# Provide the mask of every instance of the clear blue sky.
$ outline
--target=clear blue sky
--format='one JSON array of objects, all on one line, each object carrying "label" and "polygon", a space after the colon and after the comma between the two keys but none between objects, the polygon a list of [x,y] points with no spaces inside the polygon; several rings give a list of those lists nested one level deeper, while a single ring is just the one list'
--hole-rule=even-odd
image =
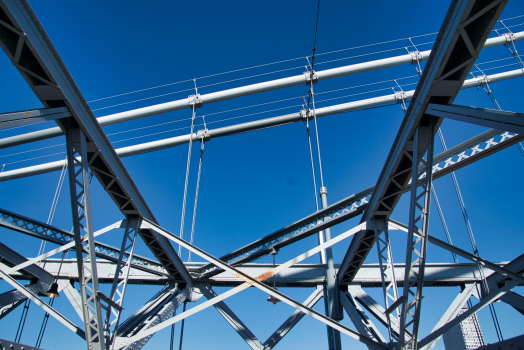
[{"label": "clear blue sky", "polygon": [[[317,1],[202,2],[75,2],[58,0],[51,3],[29,1],[88,102],[120,94],[249,67],[303,57],[312,53]],[[315,212],[310,160],[304,124],[295,124],[213,140],[206,144],[194,244],[217,257]],[[410,41],[404,40],[365,47],[361,46],[412,37],[420,51],[429,49],[436,35],[418,36],[438,32],[450,1],[362,2],[321,1],[317,43],[317,70],[403,54]],[[481,256],[491,261],[509,261],[522,254],[522,205],[524,158],[515,146],[461,169],[457,174]],[[319,133],[323,170],[330,204],[375,184],[404,115],[400,105],[319,118]],[[124,164],[161,225],[172,232],[179,233],[184,180],[188,147],[184,146],[123,159]],[[305,85],[208,105],[196,111],[199,124],[205,114],[209,129],[300,111],[301,99],[309,91]],[[319,82],[315,87],[319,107],[389,94],[396,78],[406,91],[416,88],[416,69],[410,65]],[[60,173],[56,172],[29,178],[0,183],[0,207],[46,222]],[[115,148],[185,134],[189,131],[191,111],[187,109],[104,128]],[[228,304],[262,342],[295,310],[286,305],[266,303],[266,294],[252,288],[227,300]],[[246,348],[245,344],[213,307],[186,320],[184,349],[212,348],[217,349]],[[276,64],[197,80],[200,94],[303,73],[307,60],[303,58]],[[185,97],[193,93],[191,81],[89,103],[97,117]],[[0,54],[0,113],[37,108],[42,106],[4,54]],[[66,158],[62,138],[0,151],[0,164],[6,164],[5,171]],[[449,175],[434,182],[455,245],[467,250],[472,250]],[[281,348],[326,348],[325,325],[307,316],[277,345]],[[425,288],[421,337],[428,334],[460,288]],[[95,179],[91,188],[95,229],[101,229],[123,217]],[[522,78],[493,84],[492,89],[502,109],[522,112]],[[42,347],[56,349],[84,348],[82,340],[51,318]],[[483,52],[477,62],[505,59],[480,66],[489,74],[518,68],[506,47],[496,47]],[[1,228],[0,241],[26,256],[36,256],[41,241]],[[495,304],[505,339],[522,334],[522,315],[503,303]],[[447,121],[441,126],[449,148],[482,132],[485,128]],[[126,296],[124,319],[160,288],[155,286],[131,286]],[[194,145],[189,185],[185,237],[189,236],[197,172],[199,143]],[[32,304],[22,342],[34,346],[44,312]],[[486,93],[473,88],[459,93],[456,104],[493,108]],[[52,224],[68,230],[72,227],[66,183]],[[317,237],[311,237],[281,250],[276,260],[281,263],[315,246]],[[21,307],[1,321],[0,338],[13,339],[21,312]],[[497,341],[488,309],[478,313],[487,343]],[[392,232],[395,262],[404,262],[405,234]],[[144,349],[160,349],[169,347],[169,329],[156,334]],[[56,309],[81,326],[81,322],[63,296],[55,302]],[[451,254],[429,246],[428,262],[451,262]],[[524,15],[524,3],[511,0],[501,18]],[[445,239],[436,210],[431,214],[430,234]],[[400,201],[393,218],[407,223],[408,197]],[[312,289],[281,289],[296,300],[305,301]],[[122,232],[117,230],[100,237],[102,241],[119,247]],[[53,126],[52,123],[1,132],[0,137]],[[335,263],[342,261],[350,240],[334,246]],[[357,218],[331,229],[335,236],[359,223]],[[344,348],[366,349],[364,345],[343,335]],[[507,21],[514,31],[524,30],[524,17]],[[142,241],[137,249],[139,254],[152,256]],[[370,289],[369,293],[381,302],[381,289]],[[375,248],[365,263],[377,263]],[[329,91],[385,81],[387,82],[333,92]],[[244,109],[239,108],[281,100],[285,101]],[[0,283],[0,292],[10,289],[6,283]],[[353,327],[346,315],[343,324]],[[359,47],[326,55],[335,50]],[[317,256],[305,262],[319,262]],[[322,301],[315,309],[323,310]],[[524,45],[517,44],[524,54]]]}]

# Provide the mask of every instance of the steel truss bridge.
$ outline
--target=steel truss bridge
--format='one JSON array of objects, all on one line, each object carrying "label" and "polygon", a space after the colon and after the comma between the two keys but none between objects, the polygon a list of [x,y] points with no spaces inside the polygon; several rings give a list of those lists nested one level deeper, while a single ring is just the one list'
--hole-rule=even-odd
[{"label": "steel truss bridge", "polygon": [[[524,38],[524,32],[506,34],[488,38],[509,0],[453,0],[432,49],[328,70],[309,71],[304,74],[206,94],[194,94],[188,98],[102,117],[95,117],[49,38],[26,0],[0,0],[0,45],[45,108],[0,114],[0,128],[6,128],[51,120],[57,122],[57,127],[0,139],[0,147],[5,148],[65,135],[67,160],[0,172],[0,182],[67,168],[73,223],[73,232],[0,208],[0,226],[60,246],[33,258],[26,258],[0,242],[0,277],[14,289],[0,295],[0,320],[29,299],[85,341],[88,349],[141,349],[155,333],[212,305],[252,349],[272,349],[306,315],[326,324],[329,349],[341,349],[341,336],[348,336],[372,349],[432,349],[440,338],[459,332],[463,340],[462,348],[473,349],[470,343],[478,311],[499,300],[524,313],[524,297],[511,290],[524,283],[524,254],[506,263],[491,262],[434,237],[428,231],[432,181],[518,143],[524,139],[524,114],[458,105],[452,103],[461,89],[524,76],[522,69],[467,79],[481,49],[512,44]],[[322,208],[306,217],[220,257],[212,255],[163,228],[157,221],[123,164],[120,158],[295,122],[312,121],[321,117],[392,103],[403,103],[411,100],[376,185],[328,206],[325,187],[320,188]],[[214,129],[205,129],[186,135],[115,149],[101,127],[181,109],[196,109],[215,102],[303,84],[312,87],[318,81],[426,60],[416,89],[364,100],[314,109],[306,109],[290,114]],[[250,287],[255,287],[297,310],[264,342],[258,339],[226,304],[228,298]],[[431,333],[421,340],[419,333],[424,288],[461,285],[462,290],[445,311]],[[491,129],[440,154],[434,153],[434,140],[441,123],[446,118],[486,127]],[[123,219],[99,231],[93,229],[90,192],[90,171],[121,212]],[[138,284],[160,285],[164,287],[126,321],[120,318],[127,288]],[[318,235],[320,245],[286,262],[274,265],[254,264],[253,261],[313,235]],[[44,300],[53,288],[66,297],[84,324],[79,325],[64,316]],[[425,263],[428,242],[471,262],[441,264]],[[406,261],[393,263],[389,232],[399,230],[407,245]],[[389,218],[403,194],[409,196],[409,216],[403,224]],[[118,228],[124,228],[122,244],[117,248],[103,243],[98,236]],[[309,287],[315,290],[303,303],[285,295],[285,287]],[[353,218],[360,218],[360,225],[332,238],[329,228]],[[331,246],[345,240],[351,243],[340,263],[334,264]],[[173,242],[208,262],[183,262],[173,247]],[[133,250],[138,239],[143,240],[156,259],[139,256]],[[365,291],[370,287],[382,288],[384,299],[378,302]],[[203,295],[206,301],[173,316],[181,305],[199,300]],[[323,254],[322,264],[299,264],[313,254]],[[363,264],[376,245],[379,264]],[[1,339],[1,348],[21,349],[23,345]],[[56,255],[71,249],[76,252],[75,258],[61,259]],[[107,296],[99,290],[99,283],[112,284],[111,293]],[[325,314],[315,311],[312,306],[324,298]],[[352,321],[354,329],[341,324],[344,314]],[[228,291],[219,295],[212,289],[217,286],[229,287]],[[383,335],[373,322],[381,323],[389,332]],[[263,282],[274,277],[275,289]],[[522,336],[512,342],[522,345]],[[477,345],[484,345],[477,333]]]}]

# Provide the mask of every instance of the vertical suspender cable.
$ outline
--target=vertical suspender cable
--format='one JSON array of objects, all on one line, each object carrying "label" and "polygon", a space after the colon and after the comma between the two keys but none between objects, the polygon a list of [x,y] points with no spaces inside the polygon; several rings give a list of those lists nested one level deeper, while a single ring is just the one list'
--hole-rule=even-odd
[{"label": "vertical suspender cable", "polygon": [[[65,162],[61,173],[59,179],[55,192],[50,210],[47,221],[47,224],[51,224],[53,220],[56,209],[58,203],[58,199],[60,195],[67,167],[67,162]],[[28,298],[25,302],[24,306],[15,338],[14,342],[20,343],[21,337],[25,324],[29,307],[31,302]],[[46,241],[42,240],[41,244],[39,249],[38,256],[43,254],[46,244]]]},{"label": "vertical suspender cable", "polygon": [[[449,231],[442,211],[436,192],[434,188],[434,185],[432,183],[431,189],[432,195],[438,211],[439,215],[446,237],[447,240],[450,245],[453,245]],[[454,262],[457,263],[459,262],[457,257],[455,253],[451,252]]]},{"label": "vertical suspender cable", "polygon": [[[474,254],[479,257],[480,257],[474,236],[473,232],[466,209],[461,193],[455,173],[456,172],[451,172],[451,175],[461,209],[468,233]],[[501,329],[498,320],[495,309],[492,303],[490,303],[489,307],[499,341],[503,340]],[[483,291],[486,295],[489,294],[489,287],[487,283],[486,278],[482,264],[478,263],[478,266],[482,281]],[[438,132],[441,143],[444,151],[447,151],[447,148],[441,129],[439,129]],[[468,301],[469,304],[471,308],[471,303]]]},{"label": "vertical suspender cable", "polygon": [[[191,128],[188,155],[186,170],[185,182],[183,199],[182,212],[181,221],[180,234],[180,238],[183,239],[184,223],[186,204],[187,194],[188,180],[190,165],[191,157],[192,143],[194,127],[195,117],[195,105],[193,105],[193,110],[191,124]],[[179,244],[178,255],[181,256],[181,247]]]},{"label": "vertical suspender cable", "polygon": [[[314,163],[313,159],[311,141],[309,123],[309,108],[306,111],[306,125],[308,137],[308,140],[310,156],[312,172],[313,181],[314,189],[314,195],[316,207],[316,211],[319,210],[317,193],[316,186],[316,181],[314,167]],[[319,231],[317,234],[319,246],[324,243],[324,238],[323,231]],[[321,250],[319,254],[320,254],[320,261],[322,264],[326,264],[325,250]]]},{"label": "vertical suspender cable", "polygon": [[[174,342],[174,337],[175,327],[176,323],[173,323],[171,327],[170,345],[169,350],[173,350],[174,348],[173,344]],[[172,317],[176,316],[176,308],[175,310]]]},{"label": "vertical suspender cable", "polygon": [[[193,244],[193,241],[195,225],[196,214],[198,198],[199,190],[199,186],[201,175],[202,162],[203,158],[204,150],[204,139],[202,136],[201,142],[200,157],[198,173],[196,189],[194,205],[194,209],[193,213],[192,224],[190,240],[190,244]],[[191,251],[189,251],[188,262],[192,261],[191,260]]]},{"label": "vertical suspender cable", "polygon": [[[182,350],[183,338],[184,331],[184,327],[185,319],[182,319],[181,328],[180,339],[179,346],[179,350]],[[187,301],[184,301],[183,312],[187,311],[186,310]]]},{"label": "vertical suspender cable", "polygon": [[316,139],[319,164],[319,169],[321,181],[321,187],[324,187],[323,176],[321,159],[319,141],[318,130],[316,114],[315,107],[314,95],[313,86],[313,82],[311,82],[310,93],[313,109],[312,108],[313,113],[315,128]]}]

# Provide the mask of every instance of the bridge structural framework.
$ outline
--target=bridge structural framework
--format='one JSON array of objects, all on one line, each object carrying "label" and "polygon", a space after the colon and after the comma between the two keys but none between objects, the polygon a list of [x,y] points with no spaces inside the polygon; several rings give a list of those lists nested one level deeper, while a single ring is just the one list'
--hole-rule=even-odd
[{"label": "bridge structural framework", "polygon": [[[347,340],[371,349],[410,350],[432,350],[442,336],[446,350],[473,350],[486,345],[477,312],[499,300],[524,316],[524,299],[517,287],[524,285],[524,255],[503,257],[503,263],[482,258],[477,250],[471,252],[437,238],[430,222],[434,181],[524,141],[524,113],[454,104],[462,89],[487,87],[491,100],[495,99],[488,85],[524,76],[524,68],[515,43],[524,39],[524,32],[513,32],[500,20],[509,0],[452,0],[431,50],[419,51],[415,43],[402,55],[321,70],[306,66],[303,74],[207,93],[193,79],[192,96],[96,118],[62,59],[27,0],[0,0],[0,47],[44,107],[18,111],[0,110],[0,129],[12,136],[0,138],[0,149],[8,149],[65,135],[65,159],[0,172],[1,185],[62,170],[55,200],[59,200],[60,183],[67,181],[70,207],[64,215],[72,219],[72,232],[51,223],[52,214],[47,223],[10,208],[11,200],[2,200],[7,208],[0,208],[1,235],[10,232],[24,238],[55,244],[51,249],[43,243],[37,256],[22,256],[0,238],[0,277],[7,290],[0,295],[0,322],[6,322],[25,302],[24,312],[27,318],[29,301],[46,312],[37,349],[49,317],[78,336],[89,350],[142,349],[156,333],[171,329],[171,348],[176,324],[180,329],[180,348],[192,338],[183,339],[184,323],[212,306],[250,349],[273,349],[307,316],[327,326],[328,348],[339,350]],[[182,238],[183,222],[180,237],[170,232],[176,222],[158,220],[146,200],[151,194],[143,196],[121,158],[201,142],[200,169],[207,171],[203,156],[204,142],[299,122],[315,125],[317,157],[315,161],[310,142],[312,168],[320,170],[321,188],[315,188],[316,199],[322,199],[321,207],[279,229],[242,245],[233,240],[230,253],[216,254],[212,242],[194,244]],[[338,197],[342,199],[329,205],[323,180],[317,119],[399,103],[403,108],[403,118],[375,185]],[[216,128],[208,126],[200,111],[219,102],[299,86],[306,88],[323,81],[410,64],[415,65],[418,75],[415,89],[405,91],[396,78],[393,93],[319,108],[301,106],[295,112]],[[184,109],[192,110],[191,133],[117,148],[104,127]],[[252,287],[269,295],[269,302],[291,305],[292,313],[266,340],[260,339],[231,308],[227,299]],[[472,125],[484,131],[440,153],[434,138],[445,119]],[[476,63],[482,51],[506,45],[520,68],[485,75]],[[428,288],[461,287],[429,333],[423,310],[429,305]],[[95,231],[99,189],[118,215],[113,224]],[[136,307],[129,296],[135,287],[148,285],[161,287],[148,301]],[[464,260],[451,263],[436,263],[431,255],[435,246]],[[303,303],[286,295],[290,288],[308,288],[312,290]],[[31,349],[18,340],[11,342],[1,333],[0,348]],[[290,250],[319,233],[318,245],[294,253]],[[397,215],[403,194],[408,202],[404,219],[396,222]],[[67,299],[67,311],[47,297],[57,294]],[[52,123],[56,126],[26,133],[24,127],[38,127],[39,123]],[[328,262],[312,263],[310,258],[329,251]],[[180,251],[188,252],[202,260],[184,262]],[[378,301],[366,291],[370,288],[382,289]],[[278,264],[265,264],[263,257],[278,256]],[[202,117],[203,129],[192,132],[196,119]],[[492,227],[493,237],[503,237],[504,229]],[[192,233],[195,223],[197,210],[198,183],[195,198]],[[376,244],[378,263],[369,263]],[[25,322],[40,322],[30,317],[19,325],[23,331]],[[507,32],[493,31],[500,22]],[[324,297],[324,309],[314,306]],[[400,246],[391,242],[401,242],[405,250],[394,252]],[[189,175],[191,147],[186,168]],[[242,221],[231,218],[236,227]],[[103,241],[116,242],[116,247]]]}]

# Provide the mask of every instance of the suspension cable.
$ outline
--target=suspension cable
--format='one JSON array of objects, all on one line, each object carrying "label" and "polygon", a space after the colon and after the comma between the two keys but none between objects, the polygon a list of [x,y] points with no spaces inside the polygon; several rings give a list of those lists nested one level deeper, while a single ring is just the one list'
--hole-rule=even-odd
[{"label": "suspension cable", "polygon": [[[191,122],[191,128],[189,146],[188,152],[188,156],[186,170],[185,182],[183,199],[182,212],[180,232],[180,238],[183,239],[184,224],[186,204],[187,195],[188,181],[190,165],[191,158],[192,144],[193,135],[195,119],[195,105],[193,105],[193,110]],[[181,250],[182,246],[179,244],[178,254],[181,258]]]},{"label": "suspension cable", "polygon": [[[454,170],[451,174],[452,179],[459,202],[467,230],[471,245],[472,245],[473,252],[477,257],[481,257],[480,256],[473,232],[466,209]],[[503,340],[502,332],[500,326],[493,303],[489,303],[489,307],[499,341]],[[489,287],[487,283],[483,265],[479,262],[477,263],[482,281],[481,285],[484,293],[487,295],[489,294]],[[444,151],[447,151],[447,147],[441,129],[439,128],[438,132],[441,143]]]},{"label": "suspension cable", "polygon": [[[442,223],[445,234],[448,244],[453,245],[449,231],[442,211],[436,192],[434,188],[434,185],[432,184],[431,190],[433,198],[437,208],[441,222]],[[455,253],[451,251],[452,257],[454,262],[457,263],[459,262],[457,257]]]},{"label": "suspension cable", "polygon": [[[201,138],[201,143],[200,156],[198,173],[197,180],[195,197],[194,204],[194,209],[193,213],[192,224],[190,240],[190,244],[193,244],[194,232],[197,207],[198,198],[199,190],[199,186],[201,175],[202,162],[204,153],[204,145],[205,141],[203,135]],[[188,262],[191,262],[191,251],[189,251]]]},{"label": "suspension cable", "polygon": [[[174,348],[174,339],[175,327],[176,323],[173,323],[171,327],[170,344],[169,350],[173,350]],[[175,317],[176,315],[176,309],[175,309],[173,314],[172,317]]]},{"label": "suspension cable", "polygon": [[[183,339],[184,329],[185,322],[185,318],[183,319],[182,320],[181,326],[180,339],[179,346],[179,350],[182,350]],[[183,312],[187,311],[186,310],[187,301],[188,300],[184,301]]]}]

